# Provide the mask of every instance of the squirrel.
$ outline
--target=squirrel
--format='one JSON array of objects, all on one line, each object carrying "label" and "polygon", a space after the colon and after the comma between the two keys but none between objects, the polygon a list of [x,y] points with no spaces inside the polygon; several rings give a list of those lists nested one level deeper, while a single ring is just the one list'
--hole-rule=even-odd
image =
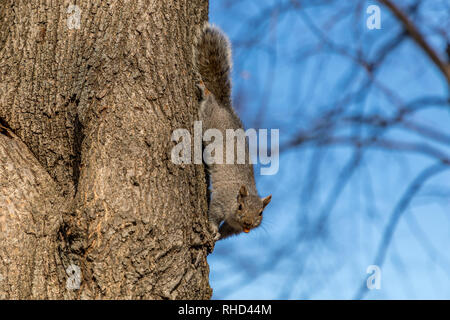
[{"label": "squirrel", "polygon": [[[247,140],[245,146],[245,163],[219,164],[214,163],[206,164],[212,188],[208,214],[210,224],[215,240],[220,240],[243,232],[247,233],[261,224],[263,211],[271,200],[271,195],[264,198],[259,198],[255,183],[253,167],[250,160],[249,150]],[[232,65],[231,60],[231,47],[227,36],[218,28],[206,23],[196,40],[195,46],[194,65],[201,79],[197,84],[200,94],[199,116],[203,126],[203,130],[218,129],[224,138],[227,129],[243,129],[242,123],[232,107],[231,94],[231,82],[230,73]]]}]

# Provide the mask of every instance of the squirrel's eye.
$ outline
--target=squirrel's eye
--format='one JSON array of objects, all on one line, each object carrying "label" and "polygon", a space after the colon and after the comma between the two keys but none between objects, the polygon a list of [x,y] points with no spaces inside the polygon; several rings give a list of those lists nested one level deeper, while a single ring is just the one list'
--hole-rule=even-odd
[{"label": "squirrel's eye", "polygon": [[238,210],[242,210],[242,204],[239,204],[238,209]]}]

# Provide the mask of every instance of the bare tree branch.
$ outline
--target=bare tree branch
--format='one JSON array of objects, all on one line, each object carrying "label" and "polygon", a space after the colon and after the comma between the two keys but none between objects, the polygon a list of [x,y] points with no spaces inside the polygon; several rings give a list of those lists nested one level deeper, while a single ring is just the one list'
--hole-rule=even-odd
[{"label": "bare tree branch", "polygon": [[[381,241],[378,247],[377,253],[374,264],[381,267],[386,257],[388,247],[391,242],[394,233],[400,219],[404,212],[408,207],[414,197],[420,190],[425,183],[432,177],[444,171],[450,169],[448,165],[444,165],[439,162],[428,167],[419,174],[410,185],[404,193],[392,213],[389,221],[386,227]],[[365,280],[355,296],[355,299],[361,299],[366,295],[367,291],[366,283]]]},{"label": "bare tree branch", "polygon": [[445,77],[447,81],[448,85],[450,85],[450,64],[445,63],[438,55],[425,39],[425,38],[421,33],[405,14],[404,14],[402,10],[395,5],[392,1],[388,0],[379,0],[379,2],[383,4],[391,10],[391,11],[397,18],[402,24],[405,29],[411,37],[424,51],[433,62],[441,71]]}]

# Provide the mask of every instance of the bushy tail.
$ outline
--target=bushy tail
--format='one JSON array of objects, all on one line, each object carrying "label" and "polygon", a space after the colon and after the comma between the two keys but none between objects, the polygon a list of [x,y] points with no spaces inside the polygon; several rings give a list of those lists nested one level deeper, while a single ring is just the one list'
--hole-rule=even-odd
[{"label": "bushy tail", "polygon": [[206,24],[198,37],[196,45],[196,54],[195,61],[197,69],[207,89],[213,93],[218,102],[227,107],[231,107],[231,83],[230,74],[232,65],[231,60],[231,47],[228,38],[221,30],[216,27]]}]

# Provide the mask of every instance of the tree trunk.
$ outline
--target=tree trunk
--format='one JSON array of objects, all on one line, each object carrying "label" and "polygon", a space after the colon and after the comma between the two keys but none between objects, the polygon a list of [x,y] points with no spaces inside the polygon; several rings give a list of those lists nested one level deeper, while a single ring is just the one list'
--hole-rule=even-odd
[{"label": "tree trunk", "polygon": [[0,1],[0,298],[7,299],[210,299],[209,272],[206,256],[214,247],[208,230],[205,173],[202,165],[174,165],[170,160],[173,129],[192,128],[197,116],[198,103],[195,94],[195,75],[192,62],[192,47],[195,31],[207,18],[207,1],[196,0],[166,1],[149,0],[133,1],[94,0],[78,2],[74,10],[69,1]]}]

